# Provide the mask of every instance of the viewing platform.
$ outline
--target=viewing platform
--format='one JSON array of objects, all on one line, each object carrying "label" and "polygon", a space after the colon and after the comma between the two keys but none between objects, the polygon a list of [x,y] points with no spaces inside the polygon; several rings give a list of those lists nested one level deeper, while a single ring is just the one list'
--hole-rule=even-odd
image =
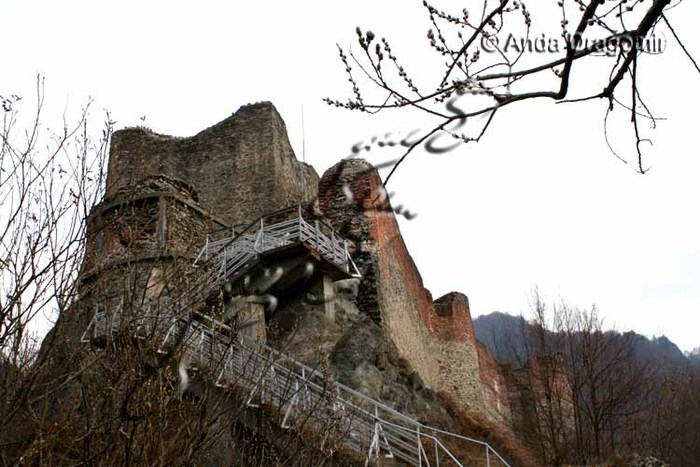
[{"label": "viewing platform", "polygon": [[354,263],[348,250],[348,242],[340,236],[327,224],[317,219],[311,214],[307,213],[300,207],[292,207],[265,215],[248,225],[221,230],[212,233],[196,260],[213,261],[218,264],[217,282],[227,281],[234,282],[242,276],[262,258],[275,258],[296,255],[307,251],[317,260],[325,273],[334,280],[360,276],[359,271]]}]

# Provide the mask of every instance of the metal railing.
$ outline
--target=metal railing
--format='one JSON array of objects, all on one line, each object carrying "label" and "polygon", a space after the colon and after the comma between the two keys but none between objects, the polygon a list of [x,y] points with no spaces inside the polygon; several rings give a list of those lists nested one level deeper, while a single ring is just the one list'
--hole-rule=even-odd
[{"label": "metal railing", "polygon": [[239,233],[231,230],[229,235],[215,240],[208,238],[197,259],[213,260],[219,264],[219,280],[235,280],[245,273],[258,259],[258,255],[296,244],[303,244],[316,251],[326,260],[355,277],[359,278],[360,274],[348,251],[347,241],[335,233],[331,227],[319,220],[306,221],[301,207],[294,207],[266,215],[251,223]]},{"label": "metal railing", "polygon": [[280,427],[287,429],[311,428],[312,432],[323,436],[323,444],[330,449],[348,450],[367,459],[393,458],[414,466],[466,465],[454,452],[454,445],[483,448],[484,465],[489,466],[495,461],[505,466],[509,465],[490,445],[484,442],[427,426],[373,399],[338,382],[332,381],[324,374],[270,347],[248,341],[227,325],[208,316],[199,314],[182,317],[147,314],[124,323],[118,314],[106,315],[104,310],[97,309],[83,337],[84,341],[116,332],[131,324],[137,336],[156,335],[158,352],[168,353],[179,349],[186,354],[191,365],[208,371],[217,386],[231,388],[242,392],[246,403],[251,406],[263,405],[276,408]]}]

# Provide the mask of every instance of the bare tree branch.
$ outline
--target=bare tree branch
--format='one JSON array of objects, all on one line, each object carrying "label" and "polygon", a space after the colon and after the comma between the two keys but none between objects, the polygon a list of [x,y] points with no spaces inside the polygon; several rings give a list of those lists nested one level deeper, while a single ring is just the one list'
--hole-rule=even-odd
[{"label": "bare tree branch", "polygon": [[[642,134],[636,120],[642,108],[648,118],[655,119],[644,104],[638,78],[638,62],[645,55],[644,40],[650,37],[659,21],[664,21],[696,68],[700,69],[664,16],[664,11],[673,7],[670,0],[653,0],[649,2],[618,0],[607,2],[599,0],[560,0],[556,7],[560,12],[559,36],[541,37],[542,45],[546,40],[557,46],[537,56],[538,63],[516,70],[516,66],[523,58],[525,49],[535,47],[529,33],[533,18],[521,0],[485,0],[478,3],[481,16],[475,23],[465,8],[461,15],[450,14],[424,1],[431,25],[427,38],[433,51],[447,58],[443,71],[437,70],[437,78],[432,88],[420,89],[390,46],[386,37],[375,41],[375,33],[357,28],[358,41],[364,52],[363,60],[352,54],[355,64],[362,71],[364,80],[358,82],[341,46],[339,51],[356,98],[345,101],[325,99],[328,104],[343,108],[375,113],[382,110],[413,107],[440,121],[424,134],[420,141],[406,150],[386,179],[386,184],[406,157],[436,133],[446,131],[450,123],[485,114],[489,114],[489,120],[476,136],[451,133],[463,142],[479,141],[496,112],[511,104],[543,98],[572,103],[601,98],[608,100],[606,115],[613,110],[613,102],[623,102],[616,94],[621,83],[628,78],[632,81],[633,91],[622,107],[631,109],[634,114],[631,120],[638,171],[645,173],[641,143],[652,142]],[[597,90],[580,93],[580,83],[572,90],[578,71],[588,58],[602,54],[609,64],[609,74]],[[461,96],[462,110],[445,112],[444,105]],[[552,71],[556,79],[556,86],[544,85],[544,71]],[[372,89],[381,91],[381,101],[375,102],[368,97]],[[521,21],[524,26],[524,36],[518,41],[516,35]],[[487,62],[476,71],[473,64]],[[559,40],[566,44],[562,51],[558,47]]]}]

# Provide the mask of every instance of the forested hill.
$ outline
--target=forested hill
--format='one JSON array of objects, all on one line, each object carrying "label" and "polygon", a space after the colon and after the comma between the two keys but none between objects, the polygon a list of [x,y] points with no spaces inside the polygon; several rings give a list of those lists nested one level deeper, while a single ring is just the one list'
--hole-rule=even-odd
[{"label": "forested hill", "polygon": [[[522,317],[495,311],[489,314],[477,317],[474,321],[474,328],[477,339],[489,348],[498,361],[505,363],[517,363],[527,356],[523,336],[532,331],[532,325]],[[676,367],[682,367],[689,364],[700,365],[700,354],[696,353],[686,355],[670,340],[665,336],[650,338],[631,331],[623,334],[619,334],[620,338],[628,339],[634,350],[634,355],[639,359],[666,363]],[[554,333],[548,333],[549,337],[553,339]]]}]

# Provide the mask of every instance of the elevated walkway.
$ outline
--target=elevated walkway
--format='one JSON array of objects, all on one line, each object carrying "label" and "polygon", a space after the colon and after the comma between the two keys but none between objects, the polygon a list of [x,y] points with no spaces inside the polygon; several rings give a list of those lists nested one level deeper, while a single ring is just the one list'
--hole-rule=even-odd
[{"label": "elevated walkway", "polygon": [[227,281],[235,282],[263,258],[270,258],[298,253],[305,249],[316,257],[324,267],[324,272],[335,280],[350,277],[359,277],[360,273],[352,260],[347,247],[347,241],[335,233],[331,227],[319,220],[311,220],[312,216],[304,212],[301,207],[295,207],[264,215],[238,232],[236,229],[218,231],[215,236],[224,238],[208,239],[197,260],[214,261],[217,265],[217,282]]}]

